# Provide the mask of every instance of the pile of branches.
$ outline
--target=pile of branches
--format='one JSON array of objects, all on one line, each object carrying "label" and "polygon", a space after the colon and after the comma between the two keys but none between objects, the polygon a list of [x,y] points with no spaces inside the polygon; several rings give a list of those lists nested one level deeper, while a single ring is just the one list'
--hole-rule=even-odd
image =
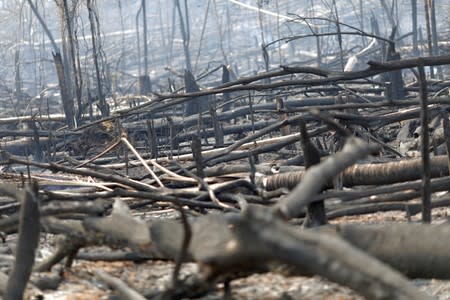
[{"label": "pile of branches", "polygon": [[[450,98],[441,95],[428,100],[428,90],[448,88],[448,81],[429,85],[424,77],[424,66],[450,64],[450,56],[395,61],[388,64],[372,62],[367,70],[354,72],[330,72],[318,69],[284,67],[280,70],[232,81],[212,89],[186,88],[187,93],[159,95],[140,105],[116,111],[111,117],[92,122],[73,131],[46,131],[36,125],[58,120],[30,118],[31,131],[7,132],[11,135],[31,136],[30,140],[5,143],[2,153],[3,177],[17,180],[20,184],[1,184],[0,191],[5,197],[0,208],[5,217],[0,220],[0,230],[4,238],[17,232],[15,251],[0,274],[0,291],[5,299],[16,299],[41,294],[44,289],[57,287],[63,279],[59,264],[64,261],[63,269],[70,267],[74,259],[86,259],[89,254],[80,252],[83,248],[103,245],[131,250],[108,259],[168,259],[176,262],[171,282],[165,290],[143,294],[101,270],[96,271],[96,277],[118,291],[123,299],[173,299],[203,296],[218,284],[255,273],[280,272],[285,275],[318,275],[351,288],[369,299],[428,299],[407,278],[449,278],[449,224],[431,225],[431,208],[449,206],[450,198],[433,193],[449,190],[449,155],[438,155],[441,148],[448,154],[450,141],[448,110]],[[404,88],[411,95],[405,100],[387,100],[361,84],[361,80],[375,75],[418,66],[418,85]],[[410,216],[421,212],[424,224],[397,224],[381,225],[347,224],[331,225],[327,222],[333,218],[389,210],[403,210]],[[49,257],[36,259],[35,254],[43,234],[61,235],[62,239]],[[177,218],[148,218],[144,220],[134,217],[132,210],[157,211],[168,208],[177,209]],[[257,104],[250,99],[242,106],[237,106],[245,91],[265,91],[265,103]],[[196,262],[199,267],[198,273],[183,279],[178,275],[183,262]],[[345,94],[323,97],[320,93],[334,93],[337,87]],[[412,159],[406,156],[415,149],[420,157]],[[404,151],[396,140],[411,146]],[[294,99],[300,94],[306,94],[302,100]],[[307,98],[309,92],[320,96]],[[24,153],[34,154],[31,161]],[[270,83],[253,83],[269,79]],[[235,101],[233,111],[228,104]],[[41,273],[57,269],[55,273]]]}]

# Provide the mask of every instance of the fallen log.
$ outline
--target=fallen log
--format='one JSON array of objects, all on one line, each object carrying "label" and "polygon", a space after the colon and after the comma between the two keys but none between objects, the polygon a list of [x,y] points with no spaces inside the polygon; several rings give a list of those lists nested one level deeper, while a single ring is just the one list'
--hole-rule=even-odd
[{"label": "fallen log", "polygon": [[[379,185],[416,180],[421,178],[420,172],[422,163],[420,158],[404,159],[397,161],[382,163],[356,164],[344,170],[342,174],[343,185],[347,187],[361,185]],[[283,187],[292,189],[303,179],[304,171],[296,171],[294,172],[289,172],[272,175],[261,178],[261,184],[268,190],[274,190]],[[449,175],[448,166],[448,157],[443,155],[430,158],[431,177],[440,177]]]}]

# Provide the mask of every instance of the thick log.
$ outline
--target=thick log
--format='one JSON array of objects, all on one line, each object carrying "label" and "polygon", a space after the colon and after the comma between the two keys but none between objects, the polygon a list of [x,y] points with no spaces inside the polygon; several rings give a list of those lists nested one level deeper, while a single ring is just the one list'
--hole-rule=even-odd
[{"label": "thick log", "polygon": [[398,270],[410,278],[429,278],[450,279],[450,243],[448,242],[450,235],[450,227],[448,224],[436,225],[414,224],[408,224],[371,225],[349,224],[343,224],[335,227],[336,233],[341,237],[353,245],[374,256]]},{"label": "thick log", "polygon": [[[403,182],[416,180],[421,178],[420,172],[422,163],[420,158],[415,158],[383,163],[356,164],[344,170],[342,176],[344,186],[371,185],[391,184],[397,182]],[[296,171],[273,175],[261,178],[265,183],[264,187],[268,190],[274,190],[282,187],[286,187],[290,189],[294,188],[302,179],[304,171]],[[446,155],[430,157],[431,178],[446,176],[449,174],[448,167],[448,159]]]}]

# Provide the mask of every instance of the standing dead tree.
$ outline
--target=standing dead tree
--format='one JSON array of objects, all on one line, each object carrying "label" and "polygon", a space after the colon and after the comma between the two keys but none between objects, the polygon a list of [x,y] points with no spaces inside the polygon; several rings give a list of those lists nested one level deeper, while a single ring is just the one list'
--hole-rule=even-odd
[{"label": "standing dead tree", "polygon": [[74,102],[69,91],[68,81],[66,77],[65,66],[63,62],[60,50],[55,41],[47,25],[44,20],[39,13],[37,9],[31,0],[27,0],[33,12],[39,21],[44,31],[51,42],[53,50],[53,57],[58,79],[61,96],[61,99],[63,103],[64,112],[66,117],[66,123],[69,128],[75,128]]},{"label": "standing dead tree", "polygon": [[185,10],[184,17],[179,0],[174,0],[180,21],[180,28],[182,36],[183,42],[183,46],[185,57],[186,69],[190,72],[192,72],[192,68],[191,57],[189,48],[190,40],[190,29],[189,22],[188,5],[187,0],[185,0],[184,5]]},{"label": "standing dead tree", "polygon": [[140,94],[146,95],[147,94],[152,91],[151,90],[151,81],[148,72],[148,42],[147,37],[148,33],[147,24],[147,15],[146,0],[142,0],[141,5],[142,12],[143,28],[143,36],[144,58],[144,63],[143,70],[144,68],[144,73],[143,75],[139,74],[139,86]]},{"label": "standing dead tree", "polygon": [[109,107],[106,102],[105,97],[102,86],[102,79],[99,62],[100,50],[98,44],[98,39],[100,38],[98,17],[96,11],[96,5],[95,0],[87,0],[87,6],[89,17],[90,25],[93,56],[97,85],[97,94],[99,102],[99,107],[102,117],[107,117],[109,114]]},{"label": "standing dead tree", "polygon": [[[61,17],[65,26],[60,26],[62,27],[61,31],[67,35],[68,44],[70,51],[69,55],[71,64],[72,77],[68,75],[67,78],[73,80],[78,108],[76,119],[77,123],[80,121],[83,110],[82,100],[81,99],[82,95],[83,81],[82,77],[81,72],[80,60],[77,52],[78,46],[78,42],[75,35],[74,30],[74,15],[76,11],[76,3],[72,3],[72,7],[73,8],[69,9],[68,0],[62,0],[62,3],[58,2],[57,4],[60,8]],[[63,45],[66,45],[66,39],[63,39]]]}]

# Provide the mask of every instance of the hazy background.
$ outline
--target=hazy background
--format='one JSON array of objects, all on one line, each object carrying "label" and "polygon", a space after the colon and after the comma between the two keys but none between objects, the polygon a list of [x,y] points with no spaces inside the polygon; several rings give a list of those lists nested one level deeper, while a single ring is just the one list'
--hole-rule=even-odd
[{"label": "hazy background", "polygon": [[[316,36],[305,37],[288,42],[278,40],[295,36],[311,35],[311,29],[318,33],[334,33],[337,29],[334,23],[326,20],[292,21],[298,17],[317,17],[335,20],[337,15],[330,0],[267,0],[263,1],[247,0],[188,0],[190,39],[189,48],[192,62],[193,74],[197,77],[223,64],[230,65],[237,76],[249,75],[266,69],[261,46],[271,44],[266,48],[271,69],[290,64],[307,64],[317,67]],[[18,71],[22,82],[22,92],[31,97],[38,95],[44,90],[57,84],[51,45],[26,1],[0,1],[0,96],[11,96],[14,92]],[[142,37],[142,18],[135,22],[142,1],[130,0],[96,0],[100,25],[102,73],[114,83],[106,86],[106,95],[136,93],[136,77],[142,72],[143,52],[138,56],[137,28]],[[186,66],[179,17],[174,8],[174,1],[152,0],[147,2],[149,74],[155,91],[166,92],[168,79],[180,80],[176,73],[182,73]],[[374,33],[371,18],[375,18],[379,27],[379,35],[388,39],[392,25],[380,0],[366,1],[336,0],[336,7],[339,21],[369,33]],[[83,1],[78,1],[74,30],[78,38],[86,87],[95,88],[89,25],[86,6]],[[396,38],[400,38],[396,45],[404,57],[410,55],[411,51],[401,49],[411,44],[411,0],[385,1],[386,4],[392,9],[394,21],[398,26]],[[336,34],[320,37],[321,68],[338,69],[342,66],[337,63],[339,46]],[[60,19],[55,1],[34,1],[56,40],[60,42]],[[450,35],[450,5],[448,0],[435,0],[437,27],[440,42],[446,44]],[[370,42],[370,38],[356,35],[343,35],[343,52],[346,57],[361,50]],[[418,0],[418,26],[422,41],[426,44],[426,32],[423,2]],[[219,73],[208,78],[208,82],[220,81]],[[341,31],[356,32],[351,28],[341,26]],[[141,37],[140,44],[143,50]]]}]

